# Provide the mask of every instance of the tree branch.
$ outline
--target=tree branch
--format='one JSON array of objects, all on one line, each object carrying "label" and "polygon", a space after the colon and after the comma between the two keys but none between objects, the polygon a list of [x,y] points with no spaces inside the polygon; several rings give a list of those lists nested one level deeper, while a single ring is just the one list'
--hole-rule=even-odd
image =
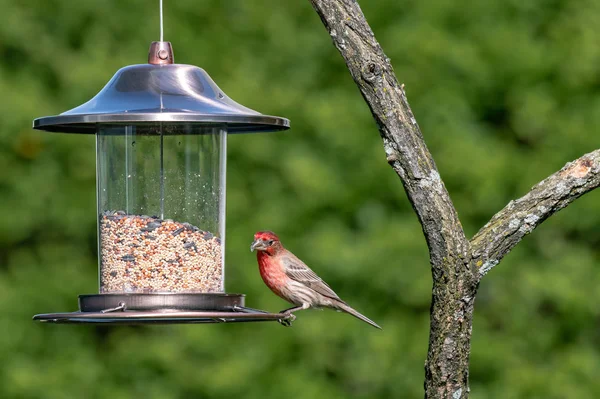
[{"label": "tree branch", "polygon": [[600,184],[600,150],[590,153],[571,163],[533,188],[529,194],[511,203],[501,211],[469,242],[466,238],[454,207],[408,103],[404,89],[398,82],[391,65],[377,41],[356,0],[310,0],[329,33],[377,123],[388,162],[400,178],[421,224],[429,249],[433,281],[428,355],[425,367],[425,398],[445,398],[460,399],[468,397],[468,372],[474,300],[481,277],[496,264],[527,234],[548,217]]},{"label": "tree branch", "polygon": [[442,258],[455,253],[458,248],[461,255],[466,255],[468,248],[468,241],[465,236],[454,207],[410,108],[403,87],[398,82],[389,60],[378,43],[356,0],[310,0],[328,31],[335,45],[343,57],[350,72],[368,105],[379,128],[388,162],[402,180],[409,199],[419,218],[431,253],[434,267],[443,263]]},{"label": "tree branch", "polygon": [[470,248],[454,207],[408,103],[404,89],[398,82],[390,62],[377,41],[356,0],[310,0],[330,35],[334,44],[344,59],[351,74],[378,125],[388,162],[401,179],[409,199],[420,221],[429,249],[433,280],[431,314],[431,326],[427,361],[425,367],[426,378],[425,385],[426,397],[462,399],[468,397],[468,363],[474,299],[479,279],[477,269],[470,255]]},{"label": "tree branch", "polygon": [[493,217],[471,240],[472,256],[479,268],[479,274],[483,276],[496,265],[526,235],[530,233],[546,219],[588,192],[600,186],[600,149],[584,155],[576,160],[567,164],[560,170],[534,186],[528,194],[510,203]]}]

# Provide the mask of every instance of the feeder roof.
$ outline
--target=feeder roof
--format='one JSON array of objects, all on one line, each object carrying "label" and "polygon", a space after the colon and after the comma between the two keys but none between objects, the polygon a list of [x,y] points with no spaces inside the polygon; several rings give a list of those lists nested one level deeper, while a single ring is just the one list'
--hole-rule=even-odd
[{"label": "feeder roof", "polygon": [[289,120],[281,117],[265,115],[236,103],[223,92],[203,69],[195,66],[179,64],[139,64],[125,67],[119,70],[101,91],[89,101],[60,115],[37,118],[33,123],[33,128],[53,132],[82,133],[96,133],[96,124],[129,125],[141,125],[159,122],[167,123],[172,126],[192,124],[210,126],[227,126],[228,133],[256,132],[286,130],[290,125]]}]

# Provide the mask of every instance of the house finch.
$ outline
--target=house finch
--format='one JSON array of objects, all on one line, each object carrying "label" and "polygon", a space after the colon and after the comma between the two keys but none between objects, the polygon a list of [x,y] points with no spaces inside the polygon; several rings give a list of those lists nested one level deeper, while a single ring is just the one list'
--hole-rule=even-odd
[{"label": "house finch", "polygon": [[296,306],[280,312],[288,316],[293,316],[291,312],[311,308],[330,308],[348,313],[357,318],[377,328],[382,329],[377,324],[352,308],[342,301],[334,291],[304,263],[288,250],[284,248],[277,235],[269,231],[261,231],[254,235],[254,241],[250,246],[251,251],[256,250],[260,274],[266,285],[277,295]]}]

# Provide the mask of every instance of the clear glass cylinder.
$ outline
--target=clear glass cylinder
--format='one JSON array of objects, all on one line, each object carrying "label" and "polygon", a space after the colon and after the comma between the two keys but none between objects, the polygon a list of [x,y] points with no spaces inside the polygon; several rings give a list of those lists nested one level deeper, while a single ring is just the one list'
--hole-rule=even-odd
[{"label": "clear glass cylinder", "polygon": [[157,123],[156,125],[130,126],[100,125],[97,132],[97,191],[99,254],[99,277],[100,293],[205,293],[224,292],[225,212],[226,148],[227,133],[225,128],[172,125]]}]

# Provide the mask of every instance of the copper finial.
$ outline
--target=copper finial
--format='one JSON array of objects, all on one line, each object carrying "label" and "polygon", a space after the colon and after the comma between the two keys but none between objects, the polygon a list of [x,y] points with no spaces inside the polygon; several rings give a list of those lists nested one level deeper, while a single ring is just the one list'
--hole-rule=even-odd
[{"label": "copper finial", "polygon": [[148,61],[149,64],[160,65],[173,64],[174,62],[173,50],[170,42],[159,41],[152,42],[149,50]]}]

